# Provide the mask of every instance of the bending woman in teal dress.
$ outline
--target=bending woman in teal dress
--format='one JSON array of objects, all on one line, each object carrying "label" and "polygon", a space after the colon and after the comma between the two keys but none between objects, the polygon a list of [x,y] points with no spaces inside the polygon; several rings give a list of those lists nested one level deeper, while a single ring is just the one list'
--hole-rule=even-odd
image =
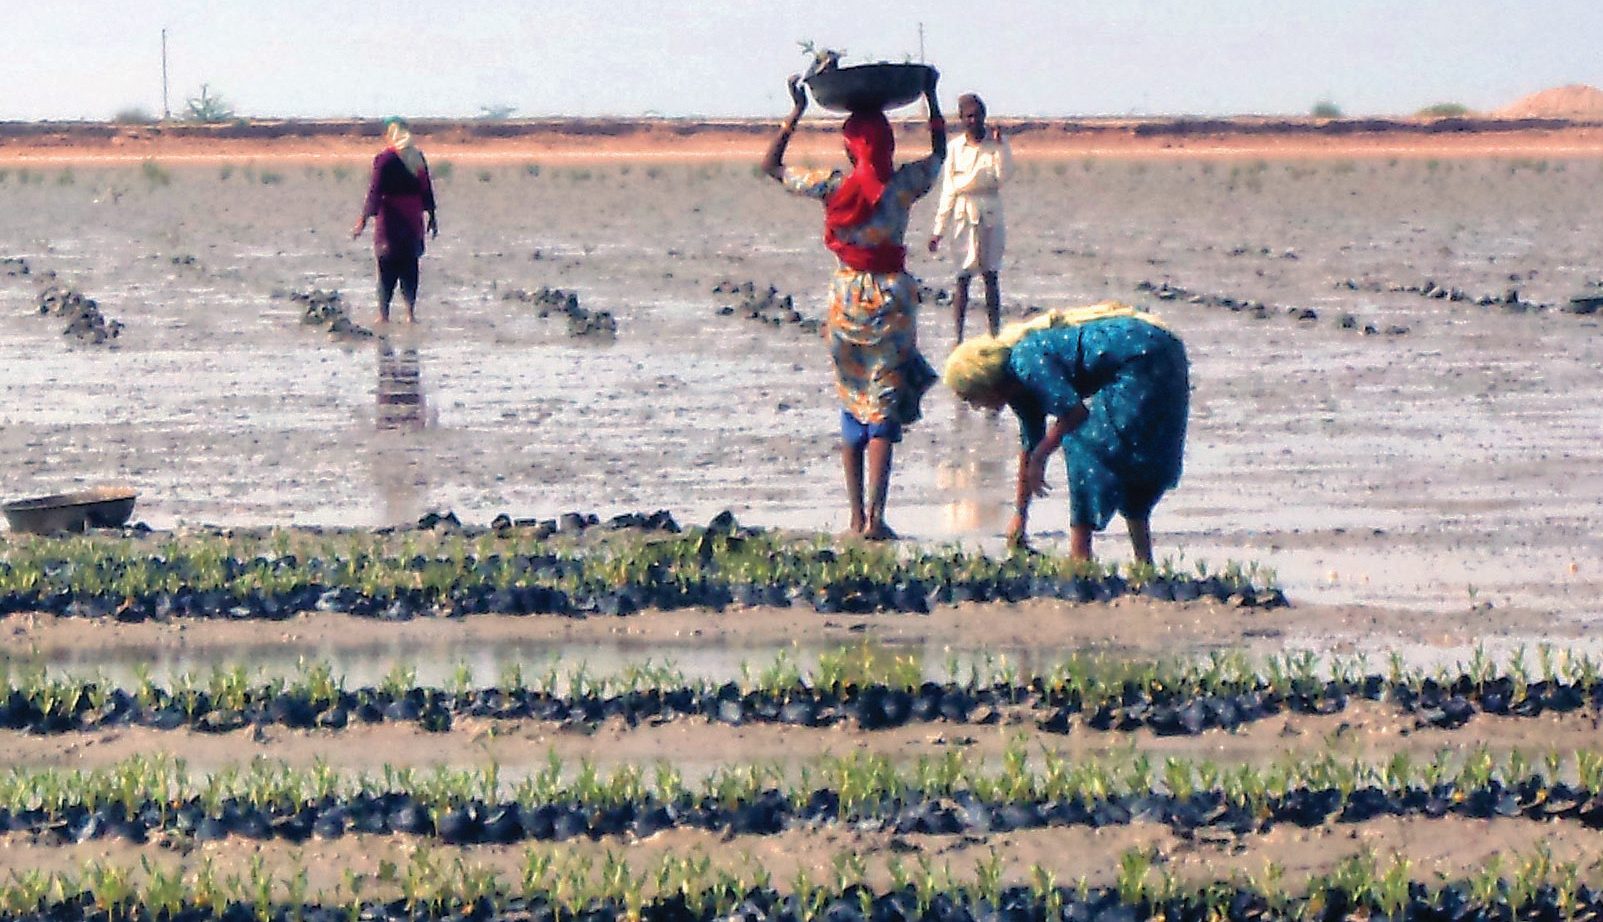
[{"label": "bending woman in teal dress", "polygon": [[1106,527],[1116,511],[1126,520],[1135,558],[1151,564],[1150,513],[1160,498],[1180,480],[1189,402],[1188,365],[1182,341],[1148,313],[1110,302],[1091,307],[1051,312],[1004,329],[999,336],[971,340],[953,350],[942,377],[963,401],[984,408],[1010,407],[1019,419],[1022,445],[1013,519],[1007,535],[1011,544],[1024,545],[1031,497],[1047,495],[1043,474],[1048,457],[1062,446],[1068,472],[1072,557],[1090,559],[1093,533]]},{"label": "bending woman in teal dress", "polygon": [[[935,97],[936,75],[931,68],[924,91],[930,114],[931,156],[896,168],[893,162],[894,138],[890,124],[881,111],[859,112],[848,117],[842,130],[853,171],[788,169],[783,162],[785,148],[806,105],[806,94],[793,76],[789,83],[794,108],[769,147],[762,169],[793,193],[821,200],[825,203],[825,244],[840,262],[831,280],[825,335],[835,367],[837,390],[841,403],[842,458],[853,533],[876,541],[895,538],[884,517],[894,444],[901,440],[903,427],[920,419],[920,400],[937,376],[917,348],[918,282],[906,272],[904,240],[912,204],[930,190],[939,175],[946,148],[945,126]],[[863,486],[865,453],[868,465],[868,503],[864,505]]]}]

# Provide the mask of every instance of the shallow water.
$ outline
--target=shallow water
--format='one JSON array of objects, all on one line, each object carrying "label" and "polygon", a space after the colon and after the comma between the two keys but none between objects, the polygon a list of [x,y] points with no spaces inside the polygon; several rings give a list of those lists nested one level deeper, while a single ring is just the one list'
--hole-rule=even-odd
[{"label": "shallow water", "polygon": [[[814,207],[731,165],[627,169],[461,172],[441,184],[443,234],[426,257],[420,327],[392,327],[385,345],[335,342],[300,323],[297,303],[271,297],[275,289],[341,288],[362,323],[373,309],[368,245],[343,233],[361,200],[358,181],[307,170],[269,186],[207,168],[174,167],[172,185],[150,188],[136,171],[77,171],[74,185],[0,183],[0,251],[57,271],[129,326],[114,350],[72,346],[34,312],[31,282],[0,277],[0,494],[14,498],[112,479],[141,490],[137,517],[159,527],[199,522],[375,525],[410,521],[430,509],[454,509],[462,519],[669,508],[687,522],[730,508],[748,522],[828,529],[843,527],[829,361],[815,338],[714,315],[722,279],[775,284],[815,316],[827,266]],[[1586,286],[1601,223],[1590,203],[1603,163],[1575,160],[1541,173],[1496,161],[1223,164],[1084,162],[1026,164],[1010,198],[1010,259],[1003,286],[1012,306],[1136,297],[1141,279],[1322,311],[1313,325],[1173,302],[1156,305],[1188,342],[1195,391],[1185,479],[1154,516],[1159,550],[1185,562],[1253,559],[1274,568],[1294,599],[1464,609],[1481,600],[1589,621],[1600,609],[1603,400],[1598,322],[1566,315],[1506,316],[1464,304],[1335,288],[1345,278],[1418,284],[1425,276],[1479,295],[1517,287],[1530,300],[1557,301]],[[935,392],[899,452],[891,522],[910,538],[996,544],[1005,522],[1017,438],[1011,420],[970,412]],[[616,344],[570,341],[563,324],[501,294],[545,285],[577,290],[585,306],[619,316]],[[937,362],[951,345],[945,307],[925,307],[924,347]],[[1406,337],[1363,337],[1332,324],[1342,310],[1370,323],[1409,325]],[[1063,499],[1040,502],[1033,521],[1044,543],[1062,540]],[[938,285],[946,267],[918,251],[912,267]],[[1117,524],[1098,547],[1115,558],[1127,552]]]}]

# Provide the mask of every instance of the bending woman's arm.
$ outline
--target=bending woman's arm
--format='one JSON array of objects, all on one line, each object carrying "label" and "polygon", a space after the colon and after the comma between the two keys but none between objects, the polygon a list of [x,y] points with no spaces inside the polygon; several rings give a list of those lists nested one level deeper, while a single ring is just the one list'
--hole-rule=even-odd
[{"label": "bending woman's arm", "polygon": [[1010,546],[1023,546],[1026,540],[1029,507],[1032,497],[1047,495],[1051,490],[1044,483],[1045,462],[1060,447],[1063,439],[1087,420],[1089,412],[1083,403],[1077,403],[1050,424],[1041,440],[1031,449],[1019,452],[1014,504],[1014,516],[1006,537]]},{"label": "bending woman's arm", "polygon": [[762,164],[762,171],[777,181],[784,181],[785,167],[783,161],[784,153],[801,117],[805,111],[807,104],[806,90],[801,86],[799,76],[793,74],[786,83],[793,102],[793,107],[770,144]]}]

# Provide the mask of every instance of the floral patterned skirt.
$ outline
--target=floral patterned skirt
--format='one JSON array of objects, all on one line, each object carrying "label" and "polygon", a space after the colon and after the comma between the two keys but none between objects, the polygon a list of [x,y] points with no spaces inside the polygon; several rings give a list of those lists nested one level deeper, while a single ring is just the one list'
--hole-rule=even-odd
[{"label": "floral patterned skirt", "polygon": [[838,395],[844,409],[863,424],[889,423],[908,424],[921,418],[920,401],[938,377],[917,348],[917,312],[920,292],[915,278],[904,272],[876,274],[841,267],[832,276],[825,335],[835,365]]}]

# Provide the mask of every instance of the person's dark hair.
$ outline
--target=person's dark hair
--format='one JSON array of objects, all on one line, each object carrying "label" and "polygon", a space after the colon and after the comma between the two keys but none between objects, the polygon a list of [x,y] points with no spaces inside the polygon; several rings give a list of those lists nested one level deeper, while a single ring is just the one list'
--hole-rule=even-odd
[{"label": "person's dark hair", "polygon": [[982,98],[975,94],[969,93],[960,96],[958,101],[960,106],[965,102],[972,102],[979,110],[982,115],[988,115],[988,109]]}]

